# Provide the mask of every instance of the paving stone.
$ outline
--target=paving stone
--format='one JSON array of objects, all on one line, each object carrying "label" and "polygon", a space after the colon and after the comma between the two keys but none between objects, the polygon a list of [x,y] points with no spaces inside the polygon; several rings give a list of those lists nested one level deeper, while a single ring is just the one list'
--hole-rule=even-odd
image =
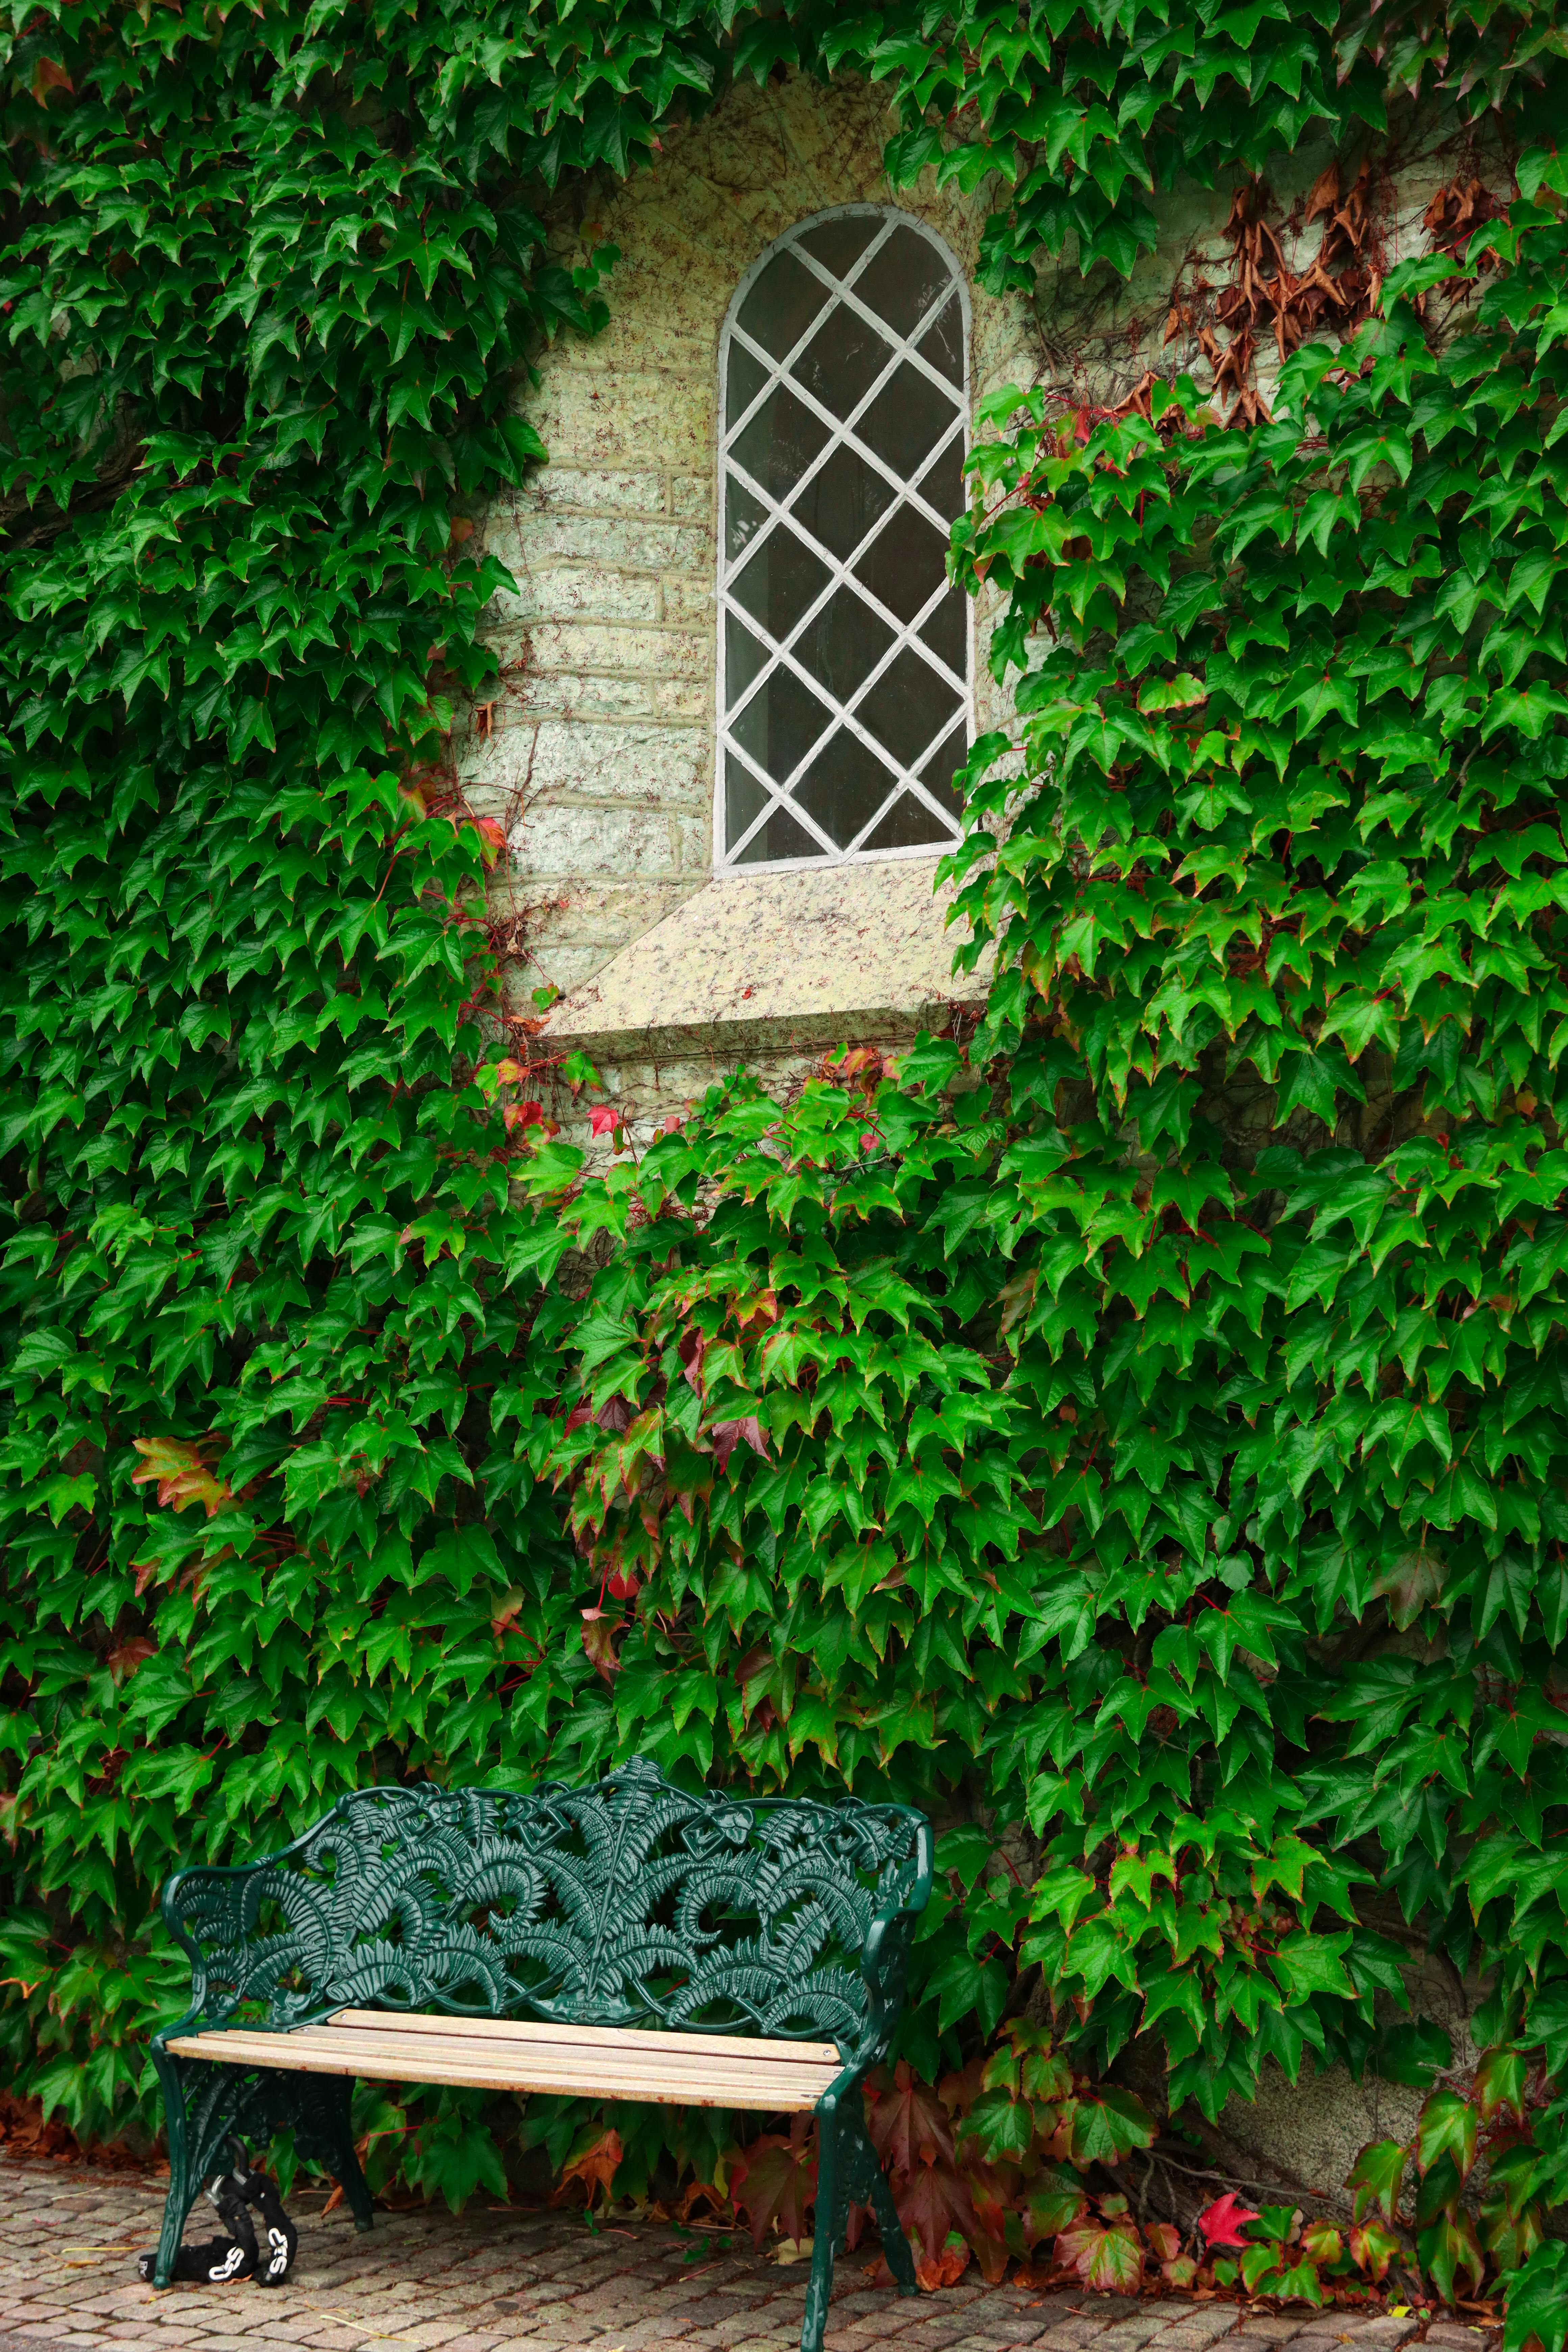
[{"label": "paving stone", "polygon": [[[708,2247],[659,2224],[613,2223],[592,2231],[571,2212],[481,2206],[456,2218],[441,2210],[409,2208],[382,2213],[368,2235],[311,2190],[289,2200],[301,2233],[299,2266],[285,2289],[152,2290],[134,2278],[133,2255],[154,2240],[163,2184],[152,2176],[0,2160],[0,2352],[795,2352],[808,2265],[779,2266],[741,2243]],[[988,2287],[973,2266],[958,2286],[909,2299],[870,2283],[875,2246],[841,2256],[827,2340],[834,2352],[875,2352],[883,2338],[899,2352],[1400,2352],[1419,2331],[1417,2321],[1331,2314],[1245,2312],[1234,2304],[1092,2295],[1083,2289],[1035,2294],[1016,2280]],[[1497,2334],[1439,2319],[1427,2331],[1434,2352],[1497,2352]]]}]

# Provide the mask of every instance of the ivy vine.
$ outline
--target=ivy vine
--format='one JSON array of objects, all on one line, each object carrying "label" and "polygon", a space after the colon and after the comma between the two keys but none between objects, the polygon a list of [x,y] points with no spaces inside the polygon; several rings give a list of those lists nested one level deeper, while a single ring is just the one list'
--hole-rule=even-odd
[{"label": "ivy vine", "polygon": [[[1561,2351],[1568,2282],[1542,2217],[1568,2196],[1563,1636],[1568,1633],[1563,1157],[1568,293],[1556,9],[1025,3],[768,7],[683,1],[18,7],[7,40],[0,482],[5,940],[0,967],[4,1436],[0,1436],[0,1822],[11,1846],[0,2028],[10,2080],[90,2137],[153,2122],[141,2037],[178,1995],[154,1894],[177,1861],[233,1855],[373,1778],[527,1784],[639,1748],[702,1776],[910,1798],[947,1823],[886,2134],[926,2100],[948,2220],[988,2263],[1054,2236],[1058,2261],[1125,2282],[1134,2226],[1101,2179],[1091,2208],[1063,2165],[1156,2166],[1152,2122],[1104,2070],[1158,2053],[1163,2124],[1210,2126],[1268,2062],[1373,2066],[1428,2091],[1415,2138],[1363,2158],[1355,2233],[1240,2263],[1303,2294],[1411,2261],[1446,2294],[1511,2275],[1510,2341]],[[1148,381],[1112,415],[1056,414],[1026,388],[992,405],[953,562],[1009,599],[993,646],[1020,724],[975,748],[959,880],[998,971],[979,1037],[839,1056],[787,1107],[740,1073],[647,1152],[599,1173],[537,1121],[527,1071],[501,1036],[483,879],[500,845],[457,788],[453,711],[494,675],[481,616],[505,575],[465,552],[472,512],[545,457],[516,398],[541,338],[595,331],[616,257],[555,267],[541,215],[563,173],[640,169],[668,117],[720,102],[731,78],[792,69],[872,77],[900,110],[889,175],[994,184],[985,282],[1026,287],[1041,251],[1126,276],[1178,182],[1234,188],[1237,250],[1264,256],[1268,158],[1314,141],[1335,154],[1316,299],[1298,302],[1279,242],[1242,301],[1189,317],[1215,382]],[[1476,163],[1428,211],[1428,251],[1373,282],[1366,156],[1436,119]],[[403,2107],[377,2091],[361,2117],[388,2171],[457,2197],[502,2173],[469,2094]],[[1403,2003],[1426,1945],[1479,1984],[1479,2070]],[[605,2120],[533,2105],[524,2130],[602,2180]],[[677,2159],[712,2181],[724,2148],[694,2123]]]}]

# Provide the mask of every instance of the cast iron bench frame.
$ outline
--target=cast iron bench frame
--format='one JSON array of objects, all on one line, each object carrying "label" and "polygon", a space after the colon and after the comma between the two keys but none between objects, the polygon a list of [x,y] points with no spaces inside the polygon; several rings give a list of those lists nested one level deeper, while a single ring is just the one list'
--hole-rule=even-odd
[{"label": "cast iron bench frame", "polygon": [[912,1808],[682,1791],[640,1759],[584,1788],[547,1785],[530,1792],[381,1788],[345,1796],[320,1823],[280,1853],[241,1867],[190,1867],[168,1880],[162,1897],[165,1923],[193,1960],[191,2008],[150,2045],[166,2105],[171,2179],[153,2282],[167,2285],[189,2212],[204,2183],[225,2166],[230,2135],[256,2143],[291,2125],[300,2154],[336,2176],[360,2230],[372,2228],[373,2200],[355,2156],[349,2108],[355,2076],[814,2114],[819,2126],[816,2219],[802,2352],[820,2352],[837,2242],[852,2203],[871,2206],[900,2293],[918,2292],[912,2258],[864,2121],[861,2083],[888,2053],[902,2007],[910,1945],[932,1883],[931,1827]]}]

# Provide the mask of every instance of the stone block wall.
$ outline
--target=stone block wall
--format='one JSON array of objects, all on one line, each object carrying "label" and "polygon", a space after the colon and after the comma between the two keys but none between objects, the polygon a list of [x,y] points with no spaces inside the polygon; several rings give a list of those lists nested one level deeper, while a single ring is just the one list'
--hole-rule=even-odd
[{"label": "stone block wall", "polygon": [[[502,887],[521,933],[518,992],[549,982],[567,990],[598,968],[619,944],[650,928],[706,878],[711,797],[710,652],[691,618],[712,565],[710,484],[671,467],[655,439],[616,446],[617,465],[592,464],[593,450],[546,423],[553,460],[506,509],[489,518],[488,540],[513,573],[520,593],[498,598],[493,629],[507,671],[485,733],[470,733],[460,761],[463,782],[477,811],[500,816],[509,828],[510,868]],[[594,425],[596,387],[574,385]]]},{"label": "stone block wall", "polygon": [[[841,202],[892,202],[880,159],[896,123],[879,91],[851,85],[827,90],[795,76],[781,84],[737,86],[705,121],[668,132],[654,168],[614,186],[589,182],[563,194],[552,239],[565,260],[607,240],[621,252],[606,283],[611,322],[596,339],[566,336],[537,355],[538,382],[519,401],[551,453],[525,487],[483,519],[483,544],[509,567],[518,589],[497,599],[490,630],[506,671],[498,701],[461,743],[460,776],[475,810],[507,824],[510,856],[496,893],[521,950],[510,984],[518,1010],[542,982],[574,990],[708,882],[712,871],[716,642],[718,343],[725,314],[743,273],[788,226]],[[972,395],[1037,368],[1038,339],[1027,300],[973,294]],[[985,201],[934,189],[930,175],[896,201],[936,227],[973,278]],[[644,1072],[641,1094],[668,1095],[670,1074]],[[759,1030],[758,1055],[773,1058],[789,1042]],[[640,1075],[630,1066],[616,1080],[636,1089]]]}]

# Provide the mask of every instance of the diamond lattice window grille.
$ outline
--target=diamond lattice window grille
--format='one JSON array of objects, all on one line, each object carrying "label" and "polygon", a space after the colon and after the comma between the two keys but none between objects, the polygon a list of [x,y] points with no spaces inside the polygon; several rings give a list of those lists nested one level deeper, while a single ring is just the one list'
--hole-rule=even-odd
[{"label": "diamond lattice window grille", "polygon": [[911,215],[885,206],[844,205],[790,229],[750,270],[733,299],[721,341],[720,712],[714,869],[857,860],[947,848],[963,836],[952,775],[965,759],[970,730],[970,619],[965,593],[945,579],[949,526],[963,503],[969,308],[963,275],[941,238]]}]

